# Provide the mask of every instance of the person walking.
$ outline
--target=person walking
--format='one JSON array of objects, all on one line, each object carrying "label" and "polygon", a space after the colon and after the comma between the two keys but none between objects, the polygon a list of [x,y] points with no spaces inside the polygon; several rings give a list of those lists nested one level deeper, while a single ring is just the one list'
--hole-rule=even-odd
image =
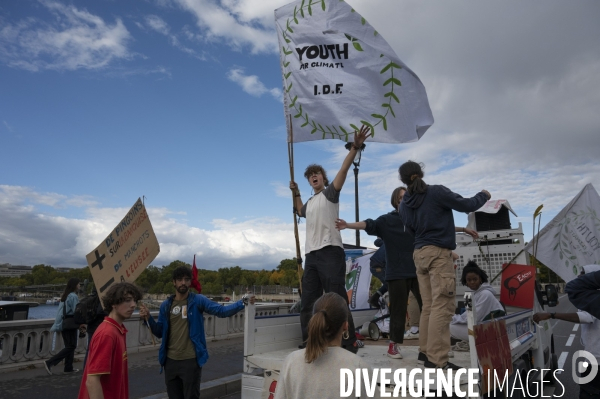
[{"label": "person walking", "polygon": [[452,211],[467,212],[474,212],[486,203],[491,197],[489,191],[483,190],[471,198],[464,198],[441,185],[427,185],[423,179],[424,175],[421,164],[411,161],[407,161],[399,167],[400,180],[408,187],[399,208],[399,213],[406,226],[414,232],[415,237],[413,258],[415,263],[419,288],[423,303],[420,322],[419,347],[420,345],[419,361],[423,361],[426,368],[460,369],[448,361],[450,348],[450,322],[454,313],[456,282],[452,250],[456,249],[455,225]]},{"label": "person walking", "polygon": [[62,339],[65,347],[58,353],[48,360],[44,361],[45,368],[48,374],[52,375],[52,368],[64,360],[64,367],[63,371],[65,374],[78,372],[80,370],[73,368],[74,353],[77,346],[78,334],[78,328],[66,329],[65,319],[72,318],[76,307],[79,301],[77,293],[80,288],[80,280],[77,278],[72,278],[68,280],[67,285],[61,297],[55,321],[50,330],[52,332],[61,332]]}]

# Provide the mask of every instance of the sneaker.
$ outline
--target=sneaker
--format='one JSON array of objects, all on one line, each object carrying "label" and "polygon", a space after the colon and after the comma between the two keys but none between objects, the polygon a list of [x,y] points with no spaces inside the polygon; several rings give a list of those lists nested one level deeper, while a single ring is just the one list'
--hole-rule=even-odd
[{"label": "sneaker", "polygon": [[467,352],[470,350],[469,343],[466,341],[458,341],[453,347],[452,345],[452,350],[460,352]]},{"label": "sneaker", "polygon": [[419,352],[417,361],[417,365],[422,365],[426,362],[428,362],[428,359],[425,353],[421,352]]},{"label": "sneaker", "polygon": [[79,372],[79,369],[74,369],[70,371],[63,371],[63,374],[71,374]]},{"label": "sneaker", "polygon": [[397,347],[395,343],[391,342],[390,341],[389,347],[387,352],[387,356],[394,359],[399,359],[403,358],[402,354],[400,352]]},{"label": "sneaker", "polygon": [[447,362],[444,366],[440,367],[436,366],[433,362],[427,361],[423,365],[427,368],[438,368],[444,370],[444,371],[449,370],[457,371],[458,370],[463,369],[463,367],[461,367],[450,362]]},{"label": "sneaker", "polygon": [[419,333],[413,333],[409,330],[407,330],[404,334],[404,340],[420,339],[419,338]]},{"label": "sneaker", "polygon": [[43,362],[43,363],[48,374],[51,375],[53,374],[50,369],[51,369],[51,365],[50,367],[46,361]]},{"label": "sneaker", "polygon": [[356,344],[357,347],[360,348],[364,348],[365,344],[364,346],[364,342],[360,341],[362,340],[357,339]]}]

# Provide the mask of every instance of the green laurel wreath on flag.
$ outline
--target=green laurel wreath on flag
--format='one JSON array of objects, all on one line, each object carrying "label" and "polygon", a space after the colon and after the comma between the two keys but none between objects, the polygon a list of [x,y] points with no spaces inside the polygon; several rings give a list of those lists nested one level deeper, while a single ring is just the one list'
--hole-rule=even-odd
[{"label": "green laurel wreath on flag", "polygon": [[[355,123],[349,123],[350,130],[338,125],[339,129],[335,126],[323,125],[309,117],[308,113],[303,111],[302,106],[297,100],[297,95],[292,98],[293,93],[291,90],[293,86],[292,82],[288,83],[288,78],[293,74],[288,68],[291,61],[287,61],[287,56],[293,54],[293,50],[289,46],[281,48],[284,54],[284,92],[290,101],[289,108],[293,108],[297,113],[293,116],[297,119],[301,118],[305,120],[301,127],[305,127],[309,125],[312,126],[311,135],[321,131],[323,140],[329,135],[333,138],[338,138],[347,142],[351,132],[360,130]],[[391,60],[389,63],[384,66],[380,72],[382,75],[388,73],[390,77],[384,81],[383,86],[389,86],[389,91],[384,94],[384,101],[381,105],[382,109],[382,113],[372,113],[373,121],[360,120],[360,123],[369,127],[373,136],[375,135],[375,127],[381,124],[384,130],[387,131],[387,119],[389,115],[396,117],[393,107],[394,103],[399,104],[400,100],[394,92],[396,86],[401,86],[401,81],[394,76],[394,70],[403,68]],[[303,0],[299,8],[295,6],[293,16],[286,20],[286,29],[282,31],[283,38],[288,45],[291,41],[288,37],[290,33],[294,33],[291,23],[298,25],[300,21],[297,17],[305,18],[305,7],[310,17],[313,13],[313,6],[317,6],[320,2],[322,12],[327,10],[325,0]],[[353,47],[357,51],[363,51],[359,41],[349,35],[345,34],[346,38],[352,43]],[[367,24],[365,18],[361,17],[361,25]],[[374,30],[373,35],[377,36],[378,32]],[[351,12],[356,12],[353,8]],[[379,57],[384,57],[383,53]]]}]

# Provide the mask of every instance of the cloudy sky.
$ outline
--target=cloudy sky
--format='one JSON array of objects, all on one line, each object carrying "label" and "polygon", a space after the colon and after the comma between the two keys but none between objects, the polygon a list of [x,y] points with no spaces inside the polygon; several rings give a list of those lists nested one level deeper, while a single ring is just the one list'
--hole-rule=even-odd
[{"label": "cloudy sky", "polygon": [[[161,248],[156,266],[178,259],[190,262],[195,252],[200,267],[213,268],[238,265],[247,268],[274,268],[281,259],[295,256],[285,126],[281,93],[281,77],[273,12],[287,0],[154,0],[126,2],[104,1],[32,1],[1,2],[0,8],[0,263],[85,267],[85,256],[109,233],[139,197],[143,196]],[[408,158],[426,163],[425,182],[444,185],[467,197],[485,188],[497,199],[508,199],[518,215],[513,224],[521,223],[530,239],[532,212],[543,203],[542,225],[549,221],[588,182],[600,190],[600,4],[596,1],[465,1],[349,0],[350,4],[374,26],[425,85],[436,122],[418,143],[392,145],[367,142],[360,170],[359,184],[361,220],[389,211],[389,195],[398,184],[397,167]],[[322,163],[333,177],[346,153],[341,141],[328,140],[295,144],[296,172],[305,201],[311,189],[300,176],[307,163]],[[341,218],[354,219],[354,188],[352,171],[341,195]],[[354,243],[354,232],[343,232],[344,242]],[[373,239],[363,233],[361,242],[371,246]],[[457,224],[464,225],[466,217],[456,214]]]}]

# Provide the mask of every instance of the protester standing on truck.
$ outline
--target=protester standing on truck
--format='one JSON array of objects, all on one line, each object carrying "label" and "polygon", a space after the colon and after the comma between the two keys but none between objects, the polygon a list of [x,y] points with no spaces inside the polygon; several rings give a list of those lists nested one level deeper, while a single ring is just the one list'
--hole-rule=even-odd
[{"label": "protester standing on truck", "polygon": [[[336,293],[331,292],[323,295],[314,304],[314,315],[310,320],[308,328],[309,332],[306,348],[302,350],[294,351],[285,358],[279,377],[275,391],[275,399],[333,398],[340,398],[340,392],[341,368],[353,370],[371,369],[370,365],[364,362],[362,358],[341,348],[342,339],[349,334],[350,325],[348,321],[350,317],[347,300]],[[380,389],[377,385],[373,396],[368,396],[363,382],[361,389],[361,394],[355,397],[379,397]]]},{"label": "protester standing on truck", "polygon": [[200,294],[190,294],[189,290],[191,285],[192,277],[191,268],[184,266],[180,266],[173,271],[173,283],[175,287],[176,293],[163,302],[160,307],[158,321],[154,320],[146,306],[140,303],[140,317],[144,318],[150,327],[153,334],[159,338],[163,338],[159,351],[159,363],[165,371],[165,381],[169,399],[197,399],[200,395],[200,389],[201,371],[209,356],[206,346],[203,315],[205,313],[224,318],[234,315],[243,309],[248,302],[253,304],[255,300],[254,296],[246,297],[241,300],[230,305],[224,306],[212,301]]},{"label": "protester standing on truck", "polygon": [[486,203],[491,197],[489,191],[483,190],[471,198],[464,198],[441,185],[427,185],[423,179],[424,175],[421,164],[411,161],[407,161],[399,167],[400,179],[408,188],[400,205],[399,212],[405,225],[414,231],[415,239],[413,256],[423,304],[420,322],[420,332],[419,343],[420,347],[419,360],[424,362],[425,368],[460,369],[448,361],[450,346],[450,334],[449,327],[455,307],[455,293],[456,285],[452,251],[456,248],[455,227],[452,210],[463,212],[474,212]]},{"label": "protester standing on truck", "polygon": [[413,256],[414,244],[414,236],[412,232],[406,229],[397,209],[406,191],[406,187],[397,187],[391,195],[391,205],[394,210],[377,218],[354,223],[348,223],[342,219],[336,220],[336,226],[340,231],[346,228],[364,230],[370,235],[380,236],[384,242],[386,251],[386,260],[385,279],[388,287],[390,306],[390,341],[388,347],[387,356],[396,359],[403,358],[399,344],[403,344],[409,292],[413,292],[421,310],[422,304]]},{"label": "protester standing on truck", "polygon": [[[312,316],[312,309],[315,302],[325,292],[336,292],[348,301],[345,285],[345,276],[346,268],[345,255],[340,232],[335,228],[335,222],[339,217],[339,200],[340,192],[346,180],[347,173],[357,153],[361,148],[369,132],[370,128],[362,126],[359,132],[354,134],[354,140],[351,147],[331,185],[329,183],[325,170],[319,165],[314,164],[307,167],[304,174],[315,193],[304,205],[296,182],[290,181],[290,188],[294,194],[294,205],[298,215],[306,218],[305,264],[302,280],[301,307],[300,317],[303,339],[303,348],[308,338],[308,324]],[[355,353],[358,349],[353,318],[349,314],[349,321],[350,325],[348,338],[343,340],[342,346]]]}]

